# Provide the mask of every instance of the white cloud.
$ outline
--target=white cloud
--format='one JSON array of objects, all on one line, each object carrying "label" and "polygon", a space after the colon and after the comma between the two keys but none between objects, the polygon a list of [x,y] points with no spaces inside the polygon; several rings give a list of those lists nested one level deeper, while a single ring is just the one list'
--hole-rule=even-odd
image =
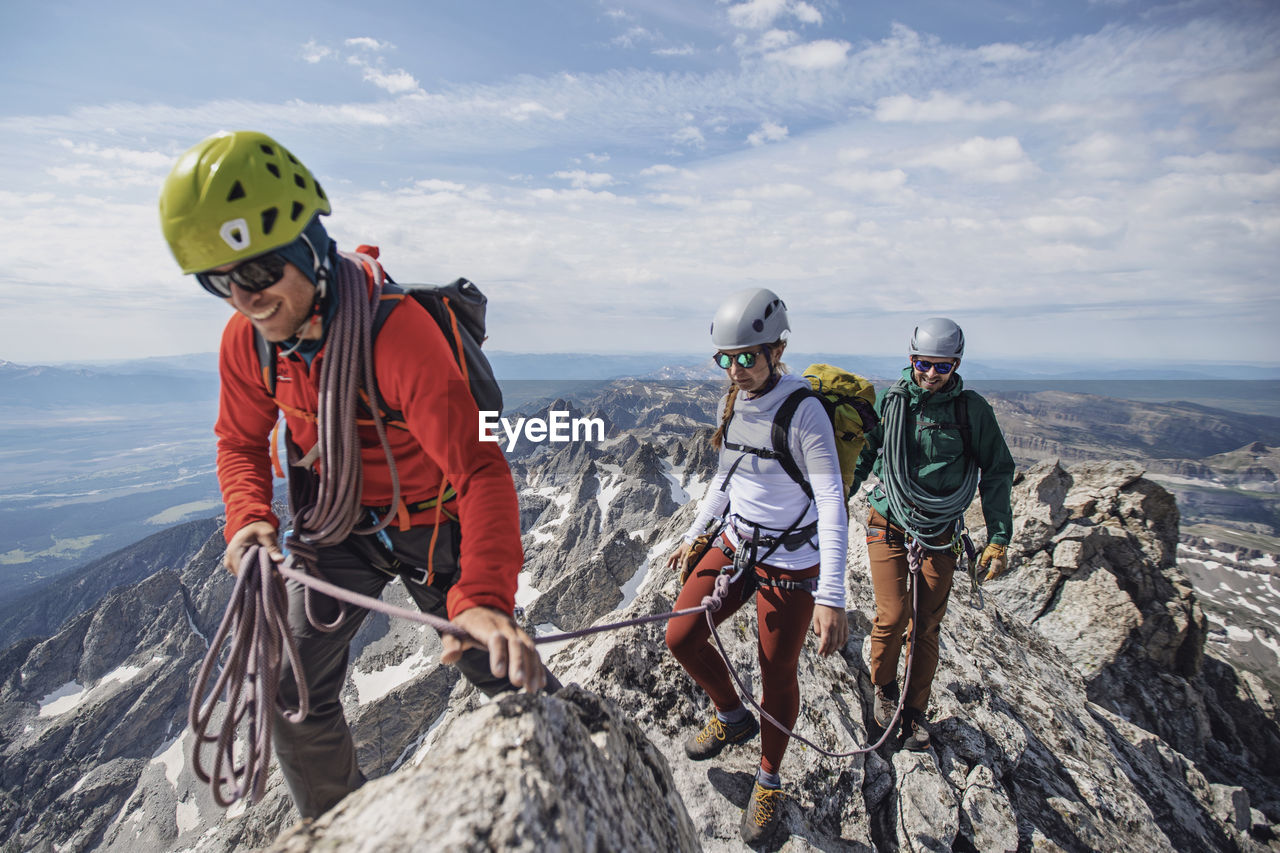
[{"label": "white cloud", "polygon": [[973,102],[938,91],[932,91],[927,100],[919,100],[907,93],[882,98],[875,104],[875,120],[886,122],[933,122],[984,121],[1013,114],[1016,110],[1015,106],[1007,101],[986,104]]},{"label": "white cloud", "polygon": [[466,189],[465,185],[454,182],[436,179],[429,179],[415,182],[414,186],[430,193],[461,193]]},{"label": "white cloud", "polygon": [[[1280,116],[1272,74],[1276,30],[1221,16],[1152,26],[1120,22],[1073,38],[974,48],[899,26],[877,41],[838,46],[826,63],[805,57],[796,5],[752,4],[762,24],[740,32],[741,63],[695,40],[707,61],[671,74],[619,65],[603,71],[471,79],[464,68],[439,91],[423,92],[366,46],[309,43],[293,61],[341,61],[354,54],[399,94],[367,86],[341,100],[219,100],[107,104],[0,118],[12,155],[0,168],[0,214],[11,261],[0,275],[0,358],[28,352],[74,338],[94,352],[214,348],[223,318],[179,280],[155,225],[155,194],[167,165],[185,148],[217,127],[265,127],[320,172],[336,207],[329,227],[343,245],[377,239],[393,275],[441,281],[465,272],[490,295],[492,342],[501,349],[563,348],[540,300],[551,279],[583,308],[572,344],[583,350],[628,346],[647,310],[621,282],[644,279],[674,308],[645,329],[661,329],[646,346],[681,348],[703,331],[718,294],[747,280],[775,286],[804,307],[804,345],[846,348],[851,291],[864,324],[857,348],[898,352],[904,319],[890,283],[910,278],[930,293],[931,307],[960,314],[977,351],[1123,354],[1124,328],[1158,329],[1142,346],[1160,355],[1280,360],[1276,337],[1245,336],[1279,311],[1272,272],[1280,265]],[[60,299],[33,305],[28,296],[58,282]],[[407,78],[429,73],[415,56],[402,69]],[[793,60],[765,62],[762,43]]]},{"label": "white cloud", "polygon": [[1029,60],[1037,57],[1036,53],[1020,45],[1001,43],[996,43],[981,46],[975,51],[984,63],[999,64]]},{"label": "white cloud", "polygon": [[585,188],[594,189],[614,184],[614,177],[606,173],[589,173],[583,170],[573,170],[571,171],[556,171],[552,176],[559,179],[569,181],[574,188]]},{"label": "white cloud", "polygon": [[802,0],[745,0],[747,1],[730,6],[728,10],[728,18],[732,25],[743,29],[760,30],[772,26],[777,19],[786,16],[793,17],[802,24],[822,24],[822,15],[814,6]]},{"label": "white cloud", "polygon": [[837,153],[837,157],[839,161],[847,163],[864,161],[870,157],[873,153],[871,149],[864,147],[849,147],[847,148],[841,148]]},{"label": "white cloud", "polygon": [[800,37],[795,32],[777,29],[772,29],[762,35],[757,43],[758,49],[765,52],[777,51],[787,47],[797,42]]},{"label": "white cloud", "polygon": [[1035,235],[1068,242],[1089,242],[1110,237],[1118,233],[1119,229],[1088,216],[1046,215],[1026,217],[1024,224],[1028,231]]},{"label": "white cloud", "polygon": [[653,54],[659,56],[689,56],[694,54],[695,50],[692,45],[686,44],[681,46],[675,47],[657,48],[652,51]]},{"label": "white cloud", "polygon": [[810,70],[818,70],[839,67],[846,63],[851,44],[845,41],[825,39],[797,45],[767,54],[768,59],[795,67]]},{"label": "white cloud", "polygon": [[402,69],[387,71],[371,67],[364,67],[363,72],[364,79],[392,94],[400,94],[421,91],[418,81],[410,74]]},{"label": "white cloud", "polygon": [[681,169],[669,164],[656,164],[652,166],[647,167],[639,172],[640,176],[646,177],[662,175],[669,175],[681,173]]},{"label": "white cloud", "polygon": [[319,44],[313,40],[309,40],[302,48],[302,57],[307,63],[315,64],[334,55],[334,51],[330,48]]},{"label": "white cloud", "polygon": [[566,114],[562,111],[555,111],[535,101],[524,101],[507,108],[504,112],[508,117],[518,122],[524,122],[537,117],[544,117],[562,121]]},{"label": "white cloud", "polygon": [[882,194],[894,192],[902,188],[907,182],[907,174],[901,168],[882,171],[846,170],[831,173],[828,177],[829,182],[838,187],[859,194]]},{"label": "white cloud", "polygon": [[168,153],[152,150],[140,150],[109,146],[100,146],[95,143],[76,143],[68,139],[59,139],[58,144],[70,154],[144,169],[167,171],[172,165],[172,158]]},{"label": "white cloud", "polygon": [[374,38],[368,37],[353,37],[345,40],[344,45],[357,49],[378,52],[394,49],[394,45],[388,42],[384,42]]},{"label": "white cloud", "polygon": [[930,166],[958,175],[961,179],[1002,183],[1017,181],[1030,177],[1035,171],[1035,167],[1023,150],[1017,137],[1006,136],[992,139],[981,137],[974,137],[958,144],[938,146],[915,156],[910,162],[915,165]]},{"label": "white cloud", "polygon": [[777,142],[786,139],[788,135],[788,130],[786,126],[766,121],[759,128],[748,136],[747,141],[751,146],[756,147],[772,142]]},{"label": "white cloud", "polygon": [[701,130],[693,126],[686,126],[676,131],[672,136],[672,139],[676,144],[687,147],[702,148],[706,146],[706,140]]},{"label": "white cloud", "polygon": [[629,49],[634,47],[641,42],[649,42],[654,40],[656,36],[644,27],[632,26],[624,33],[614,37],[610,42],[612,45]]},{"label": "white cloud", "polygon": [[793,200],[811,198],[815,192],[805,185],[789,183],[776,183],[750,186],[733,190],[733,197],[738,199],[769,200]]},{"label": "white cloud", "polygon": [[1064,146],[1062,153],[1064,158],[1075,170],[1097,176],[1120,176],[1146,170],[1149,166],[1149,155],[1143,143],[1131,137],[1124,137],[1114,133],[1098,131],[1080,140]]}]

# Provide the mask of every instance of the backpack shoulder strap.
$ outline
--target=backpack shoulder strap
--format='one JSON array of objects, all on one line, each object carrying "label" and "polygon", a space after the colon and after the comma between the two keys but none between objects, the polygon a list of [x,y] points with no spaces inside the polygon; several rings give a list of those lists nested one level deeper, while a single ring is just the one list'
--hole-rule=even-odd
[{"label": "backpack shoulder strap", "polygon": [[255,350],[262,380],[270,397],[275,398],[277,378],[276,350],[275,345],[268,341],[255,329],[253,333]]},{"label": "backpack shoulder strap", "polygon": [[972,430],[968,414],[968,391],[963,391],[954,398],[954,416],[956,421],[955,426],[961,434],[965,456],[971,459],[977,460],[973,447],[972,440]]},{"label": "backpack shoulder strap", "polygon": [[797,483],[811,501],[815,498],[812,488],[801,472],[790,449],[788,437],[791,424],[799,405],[806,398],[815,397],[826,406],[824,398],[810,388],[801,388],[792,392],[779,406],[772,425],[772,442],[776,457],[786,473]]}]

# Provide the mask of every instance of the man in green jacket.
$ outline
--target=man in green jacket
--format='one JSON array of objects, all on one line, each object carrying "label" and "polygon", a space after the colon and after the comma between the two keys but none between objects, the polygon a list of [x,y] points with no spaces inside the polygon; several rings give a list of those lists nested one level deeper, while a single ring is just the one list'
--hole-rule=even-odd
[{"label": "man in green jacket", "polygon": [[879,393],[875,406],[882,422],[868,434],[854,477],[854,490],[873,472],[880,481],[871,494],[867,542],[877,613],[871,633],[871,677],[876,690],[873,716],[881,727],[891,726],[900,696],[897,675],[898,662],[913,612],[908,585],[908,542],[913,539],[922,545],[916,625],[902,726],[903,746],[918,751],[930,747],[925,715],[938,660],[938,634],[946,609],[959,550],[954,550],[967,507],[978,489],[989,539],[978,563],[990,579],[1003,572],[1012,529],[1011,492],[1015,466],[990,404],[974,391],[966,390],[956,370],[964,353],[963,331],[948,318],[929,318],[916,327],[909,346],[910,363],[896,384]]}]

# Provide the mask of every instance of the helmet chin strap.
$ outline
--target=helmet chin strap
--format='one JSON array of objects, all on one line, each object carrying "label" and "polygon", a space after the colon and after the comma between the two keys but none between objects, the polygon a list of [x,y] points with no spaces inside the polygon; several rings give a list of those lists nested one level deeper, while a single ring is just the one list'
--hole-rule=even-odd
[{"label": "helmet chin strap", "polygon": [[[288,356],[297,350],[307,339],[304,335],[310,326],[322,324],[322,310],[324,298],[327,292],[328,272],[327,264],[321,264],[318,260],[315,269],[316,279],[315,296],[309,313],[293,334],[294,344],[279,354],[283,356]],[[310,242],[305,237],[301,238],[310,246]]]}]

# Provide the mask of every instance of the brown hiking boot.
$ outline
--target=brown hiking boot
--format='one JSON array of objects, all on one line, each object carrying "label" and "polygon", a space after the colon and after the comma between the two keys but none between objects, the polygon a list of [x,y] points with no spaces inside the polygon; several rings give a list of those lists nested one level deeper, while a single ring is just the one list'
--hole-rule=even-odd
[{"label": "brown hiking boot", "polygon": [[876,685],[874,694],[873,715],[876,724],[882,729],[887,729],[893,721],[900,697],[900,692],[898,684],[895,680],[883,685]]},{"label": "brown hiking boot", "polygon": [[780,820],[782,802],[785,795],[781,788],[766,788],[756,781],[750,799],[744,812],[740,827],[741,837],[746,844],[753,846],[768,841],[775,831]]},{"label": "brown hiking boot", "polygon": [[759,725],[754,715],[749,714],[743,721],[737,724],[727,724],[722,722],[714,712],[711,719],[699,733],[689,738],[684,744],[685,752],[689,758],[696,761],[709,759],[719,754],[727,745],[745,742],[755,736],[759,731]]},{"label": "brown hiking boot", "polygon": [[929,732],[926,726],[926,720],[924,712],[907,706],[903,712],[902,730],[903,748],[912,751],[925,751],[930,748],[931,740]]}]

